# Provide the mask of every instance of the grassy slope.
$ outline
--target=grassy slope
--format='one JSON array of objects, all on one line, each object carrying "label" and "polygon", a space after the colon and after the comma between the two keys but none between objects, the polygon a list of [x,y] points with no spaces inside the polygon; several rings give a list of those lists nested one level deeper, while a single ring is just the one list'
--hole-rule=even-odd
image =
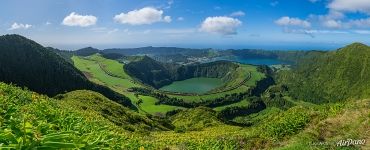
[{"label": "grassy slope", "polygon": [[[370,100],[361,100],[355,101],[351,100],[345,103],[335,103],[322,105],[302,106],[295,106],[285,111],[280,110],[276,108],[270,108],[248,117],[249,121],[256,123],[253,126],[244,128],[224,125],[207,127],[199,131],[190,131],[180,134],[173,131],[159,132],[153,132],[151,135],[154,142],[163,143],[170,145],[174,145],[182,142],[180,141],[188,141],[193,143],[193,145],[183,143],[183,146],[188,148],[194,145],[202,147],[201,145],[208,145],[211,140],[213,144],[226,146],[230,149],[319,149],[334,149],[338,140],[350,138],[355,139],[364,139],[368,140],[369,135],[370,113]],[[331,143],[329,146],[312,146],[311,143],[320,142],[318,141]],[[364,149],[368,145],[362,145],[347,147],[343,149]],[[215,138],[222,139],[224,143],[217,141],[213,141]],[[190,121],[186,120],[181,122],[185,124]]]},{"label": "grassy slope", "polygon": [[229,107],[240,106],[248,106],[250,103],[248,99],[245,99],[239,102],[228,105],[226,105],[218,107],[213,108],[213,110],[218,111],[224,110],[225,109]]},{"label": "grassy slope", "polygon": [[[329,109],[323,109],[320,111],[325,111],[327,115],[327,118],[320,120],[316,120],[305,128],[303,131],[281,144],[282,147],[278,149],[290,150],[299,149],[308,149],[308,147],[315,147],[317,149],[369,149],[370,145],[368,142],[370,139],[370,99],[362,100],[353,101],[345,105],[340,105],[329,106]],[[348,147],[336,147],[337,143],[341,140],[348,140],[346,139],[360,140],[364,139],[367,143],[364,145],[352,145]],[[324,143],[323,145],[319,145],[320,143]],[[312,146],[312,143],[317,145]]]},{"label": "grassy slope", "polygon": [[90,91],[83,90],[79,90],[56,96],[56,98],[60,100],[60,105],[67,107],[86,113],[94,112],[107,119],[112,122],[118,126],[122,127],[127,130],[131,131],[144,130],[168,130],[167,128],[156,122],[150,119],[145,116],[129,110],[129,109],[122,106],[108,99],[102,95],[98,93]]},{"label": "grassy slope", "polygon": [[103,83],[105,85],[110,87],[114,87],[126,89],[132,87],[137,86],[129,81],[131,80],[126,79],[123,79],[116,77],[111,76],[107,74],[100,68],[99,63],[96,61],[88,59],[84,59],[76,56],[73,56],[72,59],[73,60],[76,67],[85,73],[86,76],[90,78],[94,81],[101,84]]},{"label": "grassy slope", "polygon": [[141,109],[146,112],[152,114],[161,113],[165,113],[172,110],[178,109],[182,108],[180,107],[166,105],[155,105],[155,102],[159,101],[155,98],[149,96],[145,96],[139,95],[139,98],[142,99],[143,103],[139,105],[140,109]]},{"label": "grassy slope", "polygon": [[208,127],[221,125],[223,124],[216,116],[216,112],[209,108],[203,107],[197,107],[199,108],[195,108],[182,111],[176,114],[169,119],[171,119],[174,126],[178,128],[183,128],[187,130],[200,130]]},{"label": "grassy slope", "polygon": [[40,148],[47,149],[74,148],[99,149],[103,148],[118,149],[137,148],[141,145],[135,145],[134,139],[127,139],[127,131],[125,131],[103,117],[94,112],[88,113],[84,113],[59,104],[56,100],[31,92],[23,90],[19,88],[2,83],[0,83],[0,149],[5,147],[17,149],[29,149]]},{"label": "grassy slope", "polygon": [[120,63],[117,61],[109,59],[107,59],[103,57],[98,54],[94,54],[89,57],[88,58],[95,61],[100,63],[105,70],[114,75],[124,79],[132,80],[132,78],[123,71],[124,64]]}]

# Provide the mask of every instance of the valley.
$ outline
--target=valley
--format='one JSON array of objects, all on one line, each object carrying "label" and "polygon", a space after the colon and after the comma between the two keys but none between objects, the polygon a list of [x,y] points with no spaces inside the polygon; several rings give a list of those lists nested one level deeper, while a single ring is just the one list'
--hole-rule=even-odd
[{"label": "valley", "polygon": [[[151,47],[132,49],[113,49],[101,50],[89,47],[73,51],[66,51],[44,47],[36,42],[18,35],[5,35],[0,38],[0,149],[143,149],[269,149],[369,149],[368,144],[339,147],[335,143],[344,139],[360,139],[369,140],[370,111],[368,71],[370,47],[360,43],[355,43],[334,51],[275,51],[253,50],[233,50],[217,51],[210,49],[194,49]],[[222,55],[229,59],[214,59]],[[32,63],[27,63],[30,55],[33,59]],[[330,143],[326,145],[314,144],[321,142]],[[230,59],[238,56],[241,60]]]},{"label": "valley", "polygon": [[[196,80],[196,79],[209,80],[208,82],[214,86],[203,92],[197,93],[201,89],[196,89],[194,83],[183,83],[186,85],[177,85],[182,87],[174,88],[181,91],[171,91],[153,87],[128,74],[124,69],[125,64],[121,63],[118,61],[105,58],[98,54],[94,54],[89,56],[73,56],[72,59],[76,67],[84,73],[86,77],[93,82],[99,84],[106,86],[117,92],[125,95],[144,112],[149,112],[152,114],[160,114],[164,115],[165,113],[186,107],[194,107],[188,105],[204,105],[200,103],[212,102],[215,99],[222,99],[226,96],[237,95],[246,95],[250,93],[246,92],[256,85],[256,82],[264,77],[263,73],[258,72],[255,66],[239,64],[239,67],[235,68],[236,73],[226,72],[224,78],[221,74],[219,78],[205,78],[203,77],[191,78],[195,75],[190,75],[190,78],[182,81],[175,81],[169,85],[163,87],[170,87],[180,82]],[[157,96],[152,96],[157,93],[162,94],[170,99],[178,99],[181,103],[174,101],[160,103]],[[226,102],[227,105],[241,101],[246,96],[239,96],[240,98],[231,100],[230,102]],[[153,92],[136,92],[131,89],[144,89]],[[182,92],[181,88],[194,90],[197,92]],[[198,86],[205,86],[203,82],[198,82]],[[144,57],[144,60],[155,61]],[[221,102],[219,106],[223,105]],[[179,69],[188,70],[181,68]],[[176,104],[171,104],[172,103],[178,103]]]}]

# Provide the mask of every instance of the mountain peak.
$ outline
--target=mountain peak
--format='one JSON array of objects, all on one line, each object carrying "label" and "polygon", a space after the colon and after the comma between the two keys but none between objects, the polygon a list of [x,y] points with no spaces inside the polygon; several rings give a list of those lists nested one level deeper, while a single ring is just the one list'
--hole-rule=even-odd
[{"label": "mountain peak", "polygon": [[95,54],[100,52],[100,50],[92,47],[87,47],[85,48],[79,49],[73,52],[77,55],[80,56],[87,56]]},{"label": "mountain peak", "polygon": [[362,43],[356,42],[354,43],[353,43],[344,47],[339,49],[340,52],[351,52],[364,51],[369,50],[370,47]]},{"label": "mountain peak", "polygon": [[13,37],[26,38],[26,37],[16,34],[8,34],[0,36],[1,37],[10,38],[8,37]]},{"label": "mountain peak", "polygon": [[0,40],[7,41],[13,43],[13,42],[16,43],[24,43],[33,44],[37,45],[41,47],[41,45],[36,42],[21,35],[15,34],[8,34],[0,36]]},{"label": "mountain peak", "polygon": [[353,43],[349,45],[348,45],[345,47],[343,48],[352,47],[363,48],[367,48],[368,46],[368,45],[358,42],[354,42],[356,43]]}]

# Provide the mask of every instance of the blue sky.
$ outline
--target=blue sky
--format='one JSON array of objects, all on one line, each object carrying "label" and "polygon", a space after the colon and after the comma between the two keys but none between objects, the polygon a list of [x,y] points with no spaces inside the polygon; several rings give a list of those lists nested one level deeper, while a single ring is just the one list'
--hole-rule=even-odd
[{"label": "blue sky", "polygon": [[100,48],[156,46],[172,46],[196,48],[219,48],[223,49],[234,48],[288,49],[335,49],[353,42],[360,42],[370,45],[370,0],[203,0],[199,1],[181,0],[50,0],[1,0],[0,5],[0,34],[20,34],[32,39],[44,45],[64,49],[75,49],[88,46],[92,46]]}]

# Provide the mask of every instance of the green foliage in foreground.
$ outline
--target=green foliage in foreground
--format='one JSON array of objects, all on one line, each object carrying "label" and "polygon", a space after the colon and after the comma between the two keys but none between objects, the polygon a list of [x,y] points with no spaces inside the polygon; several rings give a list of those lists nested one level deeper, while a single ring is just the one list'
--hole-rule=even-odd
[{"label": "green foliage in foreground", "polygon": [[56,100],[45,97],[32,92],[24,91],[19,88],[1,83],[0,84],[0,148],[21,149],[74,149],[78,148],[83,149],[100,149],[104,148],[115,149],[129,149],[133,148],[137,149],[141,146],[132,139],[128,139],[125,131],[115,126],[115,125],[99,115],[93,115],[87,116],[77,110],[75,110],[59,105]]},{"label": "green foliage in foreground", "polygon": [[[19,149],[117,149],[137,149],[141,148],[150,149],[214,149],[218,150],[225,149],[273,149],[281,147],[285,149],[303,149],[308,147],[315,149],[334,149],[335,145],[324,146],[312,145],[313,142],[325,141],[332,143],[342,139],[366,139],[370,136],[368,132],[370,111],[369,100],[350,101],[345,103],[341,103],[307,106],[295,106],[284,111],[268,111],[263,113],[259,123],[249,127],[240,127],[225,125],[216,118],[213,110],[206,108],[197,108],[182,112],[172,117],[173,124],[199,130],[185,130],[178,128],[173,131],[153,131],[143,135],[130,132],[115,124],[111,117],[120,117],[115,115],[107,116],[102,114],[107,107],[116,108],[115,104],[107,102],[98,94],[85,91],[78,91],[84,94],[94,98],[88,101],[80,98],[81,102],[77,103],[73,96],[82,96],[76,93],[72,95],[64,95],[72,99],[56,100],[6,84],[0,82],[0,148]],[[347,147],[347,149],[366,149],[365,145]],[[103,106],[95,108],[98,104]]]}]

